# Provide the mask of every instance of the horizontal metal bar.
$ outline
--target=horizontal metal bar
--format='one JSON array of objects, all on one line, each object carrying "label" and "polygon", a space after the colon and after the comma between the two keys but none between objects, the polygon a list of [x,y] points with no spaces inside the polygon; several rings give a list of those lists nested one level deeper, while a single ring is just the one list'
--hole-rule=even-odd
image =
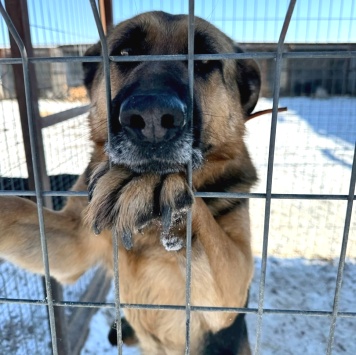
[{"label": "horizontal metal bar", "polygon": [[[277,56],[276,52],[245,52],[243,53],[229,53],[207,54],[194,54],[192,60],[209,60],[232,59],[273,59]],[[281,53],[282,58],[294,58],[298,59],[303,58],[347,58],[356,57],[356,51],[347,51],[343,50],[341,51],[316,51],[294,52],[289,52]],[[188,55],[139,55],[137,56],[109,56],[109,59],[114,62],[124,62],[147,61],[177,61],[188,60]]]},{"label": "horizontal metal bar", "polygon": [[[209,54],[196,54],[192,55],[192,60],[209,60],[232,59],[271,59],[275,58],[275,52],[249,52],[247,53],[231,53]],[[110,60],[114,62],[125,62],[148,61],[187,61],[189,56],[187,55],[140,55],[138,56],[109,56]]]},{"label": "horizontal metal bar", "polygon": [[[233,59],[275,59],[277,55],[276,52],[247,52],[245,53],[231,53],[209,54],[195,54],[193,57],[194,60],[210,60]],[[323,58],[349,58],[356,57],[356,51],[316,51],[294,52],[286,52],[281,54],[282,58],[294,59]],[[127,62],[150,61],[188,61],[188,55],[182,55],[151,55],[129,56],[109,56],[109,59],[114,62]],[[47,62],[51,63],[62,62],[99,62],[103,61],[103,56],[69,56],[67,57],[32,57],[27,60],[32,63],[38,63]],[[21,58],[0,58],[0,64],[22,64]]]},{"label": "horizontal metal bar", "polygon": [[282,57],[285,58],[302,59],[302,58],[306,59],[311,58],[348,58],[355,57],[356,55],[356,51],[313,51],[309,52],[307,51],[305,52],[287,52],[282,54]]},{"label": "horizontal metal bar", "polygon": [[[272,193],[271,196],[274,199],[295,199],[318,200],[347,200],[349,195],[322,194],[276,194]],[[197,192],[194,194],[196,197],[211,198],[266,198],[266,193],[236,193],[214,192]],[[356,197],[353,198],[356,199]]]},{"label": "horizontal metal bar", "polygon": [[180,54],[176,54],[178,55],[147,55],[125,56],[109,56],[109,59],[114,62],[127,62],[156,61],[187,61],[188,59],[188,55]]},{"label": "horizontal metal bar", "polygon": [[[44,196],[53,196],[64,197],[77,196],[81,196],[85,197],[89,195],[87,191],[43,191],[42,194]],[[33,191],[27,191],[15,190],[11,191],[5,190],[0,190],[0,196],[22,196],[27,197],[32,196],[36,196],[36,193]]]},{"label": "horizontal metal bar", "polygon": [[[264,310],[264,314],[273,314],[296,315],[330,317],[332,316],[332,311],[314,310],[283,309],[265,308]],[[232,307],[218,307],[196,306],[191,305],[191,310],[197,312],[233,312],[251,314],[258,314],[258,308]],[[115,308],[115,303],[89,302],[58,301],[57,301],[53,301],[53,306],[64,307],[93,308]],[[161,304],[157,305],[151,304],[132,304],[122,303],[119,307],[126,309],[138,309],[161,310],[178,310],[185,311],[186,307],[178,305],[165,305]],[[46,306],[48,301],[42,300],[21,299],[5,298],[0,298],[0,303],[25,304],[36,306]],[[356,317],[356,312],[338,312],[338,317],[349,318]]]},{"label": "horizontal metal bar", "polygon": [[[75,62],[100,62],[104,59],[100,56],[70,56],[66,57],[32,57],[28,58],[29,62],[34,63],[44,63],[42,62],[48,63]],[[1,58],[0,60],[0,64],[20,64],[22,63],[20,58]]]},{"label": "horizontal metal bar", "polygon": [[84,106],[76,107],[57,113],[42,117],[40,123],[41,121],[41,128],[45,128],[59,123],[78,116],[87,113],[89,109],[90,105],[82,105]]},{"label": "horizontal metal bar", "polygon": [[[339,201],[348,200],[348,195],[322,194],[271,194],[272,199],[288,199],[295,200],[293,199],[308,200],[332,200]],[[197,192],[193,195],[196,197],[211,198],[252,198],[262,199],[266,198],[266,193],[235,193],[213,192]],[[89,194],[85,191],[43,191],[43,196],[60,196],[64,197],[77,196],[86,196]],[[34,191],[8,190],[0,190],[0,196],[34,196],[36,195]],[[356,196],[354,196],[352,200],[356,200]]]},{"label": "horizontal metal bar", "polygon": [[[236,59],[271,59],[275,58],[275,52],[252,52],[250,53],[233,53],[211,54],[195,54],[193,57],[194,60],[203,60]],[[147,55],[125,56],[109,56],[109,59],[114,62],[127,62],[150,61],[188,61],[188,54],[178,54],[176,55]],[[28,60],[33,63],[52,62],[103,62],[103,56],[72,56],[70,57],[32,57]],[[21,64],[21,58],[0,58],[0,64]]]}]

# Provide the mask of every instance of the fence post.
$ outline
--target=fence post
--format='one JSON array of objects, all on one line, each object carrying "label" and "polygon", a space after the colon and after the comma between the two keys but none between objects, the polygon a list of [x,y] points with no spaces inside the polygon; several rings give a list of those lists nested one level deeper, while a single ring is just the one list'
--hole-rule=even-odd
[{"label": "fence post", "polygon": [[107,34],[108,30],[108,29],[112,28],[113,24],[113,17],[112,0],[99,0],[99,9],[101,22],[104,30],[104,33]]},{"label": "fence post", "polygon": [[[25,86],[22,66],[14,64],[13,67],[16,97],[18,102],[22,131],[28,174],[29,186],[29,190],[35,190],[34,173],[34,168],[32,164],[28,119],[26,106]],[[33,123],[36,131],[36,154],[38,154],[42,185],[44,190],[51,190],[49,178],[47,174],[40,117],[38,102],[38,97],[37,82],[34,65],[28,64],[32,67],[29,73],[32,98],[32,110],[34,119]],[[5,0],[6,9],[14,25],[26,48],[29,57],[33,57],[33,49],[31,39],[27,0]],[[66,319],[63,307],[55,307],[54,310],[57,334],[57,345],[59,354],[68,354],[68,344],[66,330]],[[58,301],[62,301],[62,288],[57,282],[51,279],[53,298]],[[11,56],[14,58],[21,57],[20,51],[10,33]],[[45,207],[52,208],[52,202],[50,196],[44,199]]]}]

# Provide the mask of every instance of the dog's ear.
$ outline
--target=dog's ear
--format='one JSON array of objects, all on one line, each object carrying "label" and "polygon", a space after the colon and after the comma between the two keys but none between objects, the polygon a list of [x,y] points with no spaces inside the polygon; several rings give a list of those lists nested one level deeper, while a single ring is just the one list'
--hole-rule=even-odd
[{"label": "dog's ear", "polygon": [[[255,61],[251,59],[238,59],[237,62],[237,81],[240,93],[240,97],[242,106],[247,116],[252,112],[256,105],[259,95],[261,84],[261,79],[259,67]],[[238,53],[244,53],[238,46],[235,46],[235,51]]]},{"label": "dog's ear", "polygon": [[[84,62],[82,63],[84,75],[84,83],[89,93],[92,86],[93,81],[97,70],[99,66],[99,62]],[[87,49],[84,55],[87,56],[100,56],[101,54],[101,44],[102,43],[98,42]]]}]

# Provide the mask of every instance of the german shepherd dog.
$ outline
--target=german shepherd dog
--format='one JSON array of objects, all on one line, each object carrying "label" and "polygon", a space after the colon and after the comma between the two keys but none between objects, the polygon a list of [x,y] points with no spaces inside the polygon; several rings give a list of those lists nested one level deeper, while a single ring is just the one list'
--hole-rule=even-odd
[{"label": "german shepherd dog", "polygon": [[[110,62],[111,96],[111,141],[107,143],[105,79],[102,63],[84,63],[85,84],[91,101],[89,117],[94,148],[89,166],[73,187],[74,191],[89,190],[89,198],[71,197],[62,211],[43,210],[51,275],[63,283],[74,282],[93,265],[101,263],[109,270],[113,271],[112,232],[119,236],[120,295],[122,303],[184,306],[186,301],[186,211],[191,208],[192,220],[191,279],[191,304],[195,306],[224,307],[245,307],[253,271],[253,258],[251,253],[248,199],[194,197],[194,192],[249,192],[256,179],[256,172],[244,143],[245,121],[256,105],[260,87],[260,72],[253,60],[219,60],[198,60],[194,62],[194,101],[189,93],[188,61]],[[148,12],[116,25],[106,39],[111,56],[188,54],[188,19],[186,15],[172,15],[162,12]],[[0,197],[0,256],[32,272],[43,273],[37,210],[34,202],[16,197]],[[245,319],[242,313],[195,310],[191,315],[191,354],[250,354]],[[186,323],[184,310],[134,309],[125,309],[125,318],[134,331],[144,354],[184,354]],[[233,41],[204,19],[195,18],[195,54],[209,54],[241,52]],[[191,160],[193,169],[192,189],[187,182],[187,165]],[[88,50],[87,55],[101,55],[101,46],[97,44]]]}]

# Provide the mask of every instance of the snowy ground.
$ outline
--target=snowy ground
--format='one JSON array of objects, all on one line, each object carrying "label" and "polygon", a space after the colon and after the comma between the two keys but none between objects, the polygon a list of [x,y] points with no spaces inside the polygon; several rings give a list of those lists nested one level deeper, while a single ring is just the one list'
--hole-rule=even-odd
[{"label": "snowy ground", "polygon": [[[346,211],[346,201],[273,200],[269,237],[269,254],[266,284],[265,308],[274,308],[330,311],[333,303],[337,266]],[[351,167],[356,134],[356,99],[347,97],[326,99],[296,98],[282,98],[279,106],[288,106],[288,112],[279,115],[278,122],[273,181],[273,193],[348,194]],[[331,320],[323,317],[305,316],[268,315],[263,317],[262,342],[262,354],[324,354]],[[47,326],[37,326],[45,322],[45,311],[39,311],[43,307],[4,305],[0,304],[0,354],[50,354]],[[88,135],[83,116],[76,119],[43,130],[49,174],[78,173],[84,170],[88,157]],[[16,106],[10,101],[0,103],[0,150],[2,154],[0,165],[0,176],[25,177],[24,158],[18,121],[10,119],[9,111],[16,117]],[[254,191],[265,192],[270,120],[269,114],[247,122],[247,140],[251,155],[259,171],[260,180]],[[43,299],[40,283],[37,290],[38,278],[19,271],[8,264],[0,262],[0,297]],[[348,261],[346,265],[341,297],[340,310],[356,312],[356,220],[354,211],[351,226],[347,253]],[[107,333],[114,316],[112,311],[102,309],[94,316],[90,326],[90,334],[81,354],[107,354],[118,352],[107,343]],[[253,239],[253,247],[256,258],[255,276],[251,289],[250,307],[256,307],[257,301],[264,214],[264,199],[250,199]],[[356,330],[356,318],[339,318],[337,322],[334,354],[356,354],[356,344],[354,337]],[[251,343],[254,344],[256,316],[248,315],[248,324]],[[271,108],[271,99],[261,99],[257,109]],[[46,103],[45,110],[51,113],[58,111],[57,103]],[[132,354],[138,350],[126,349],[124,354]],[[62,137],[70,126],[71,136]],[[112,291],[107,297],[112,302]]]},{"label": "snowy ground", "polygon": [[[45,150],[46,162],[48,175],[69,174],[81,174],[88,163],[90,150],[89,137],[89,131],[85,114],[64,122],[43,129],[42,132]],[[27,177],[26,160],[22,136],[21,126],[17,102],[13,100],[2,100],[0,103],[0,151],[2,155],[0,162],[0,176],[23,178]],[[48,115],[83,105],[83,102],[67,102],[44,100],[40,100],[39,103],[40,112],[44,115]]]},{"label": "snowy ground", "polygon": [[[274,193],[335,194],[348,194],[350,182],[350,175],[356,136],[356,100],[348,98],[332,98],[327,100],[304,98],[281,98],[280,106],[288,106],[288,112],[279,115],[277,129],[272,191]],[[272,255],[283,257],[334,258],[339,255],[345,217],[346,201],[290,200],[272,200],[269,242],[269,250]],[[251,155],[258,169],[260,181],[254,190],[258,192],[265,192],[270,123],[270,118],[266,115],[247,122],[248,131],[247,140]],[[264,200],[251,199],[250,201],[255,252],[259,256],[263,232]],[[347,256],[356,257],[356,218],[353,219]],[[271,100],[261,99],[257,109],[271,107]]]}]

